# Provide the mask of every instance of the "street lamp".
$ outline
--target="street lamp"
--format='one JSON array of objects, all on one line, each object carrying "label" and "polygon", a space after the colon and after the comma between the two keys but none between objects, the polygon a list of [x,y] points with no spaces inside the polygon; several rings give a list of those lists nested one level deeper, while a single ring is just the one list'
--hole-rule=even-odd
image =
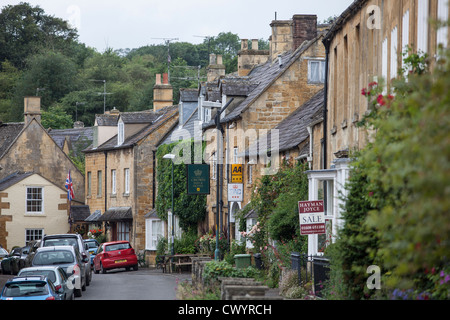
[{"label": "street lamp", "polygon": [[221,135],[219,135],[219,131],[222,132],[222,127],[220,123],[220,116],[231,103],[235,98],[231,98],[223,107],[221,103],[217,102],[215,103],[206,101],[202,103],[202,107],[210,109],[214,108],[218,108],[217,112],[215,116],[215,121],[217,132],[216,141],[217,139],[217,148],[216,152],[217,156],[216,169],[216,238],[215,261],[219,260],[220,256],[219,241],[219,219],[222,213],[222,207],[223,203],[222,198],[222,192],[220,180],[220,176],[221,160],[219,156],[219,150],[221,150]]},{"label": "street lamp", "polygon": [[163,159],[170,159],[172,163],[171,174],[172,174],[171,179],[172,177],[171,196],[171,201],[172,221],[171,232],[172,236],[172,245],[171,252],[173,256],[175,254],[174,249],[174,214],[175,216],[174,209],[174,163],[175,155],[173,154],[167,154],[163,156]]}]

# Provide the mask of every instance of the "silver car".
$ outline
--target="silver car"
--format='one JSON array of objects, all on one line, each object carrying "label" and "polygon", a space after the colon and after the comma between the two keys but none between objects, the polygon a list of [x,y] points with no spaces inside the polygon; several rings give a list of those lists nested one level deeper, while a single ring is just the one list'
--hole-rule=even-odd
[{"label": "silver car", "polygon": [[71,277],[69,278],[67,274],[61,266],[41,266],[39,267],[28,267],[20,270],[18,276],[26,276],[41,275],[45,276],[52,281],[55,287],[56,293],[60,296],[61,300],[74,300],[74,290],[75,278]]},{"label": "silver car", "polygon": [[83,261],[88,258],[85,264],[86,280],[86,286],[89,286],[90,282],[92,278],[92,269],[90,266],[90,257],[89,248],[87,244],[83,240],[80,234],[53,234],[51,235],[45,235],[41,240],[40,246],[43,247],[55,246],[64,245],[69,245],[74,246],[82,257]]},{"label": "silver car", "polygon": [[75,292],[74,291],[76,297],[81,297],[82,291],[86,291],[86,263],[87,261],[90,269],[89,258],[82,258],[78,251],[74,247],[69,245],[70,246],[62,246],[44,247],[38,248],[32,262],[32,266],[52,266],[56,265],[62,267],[66,273],[70,278],[75,280],[74,286]]}]

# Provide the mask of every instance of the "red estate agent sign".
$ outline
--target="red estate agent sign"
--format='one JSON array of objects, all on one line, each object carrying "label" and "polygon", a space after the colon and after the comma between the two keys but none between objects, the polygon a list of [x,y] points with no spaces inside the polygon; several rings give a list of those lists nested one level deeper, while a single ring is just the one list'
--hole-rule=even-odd
[{"label": "red estate agent sign", "polygon": [[301,235],[325,234],[325,222],[324,207],[323,200],[319,200],[315,201],[298,201],[299,212],[300,226],[300,231]]}]

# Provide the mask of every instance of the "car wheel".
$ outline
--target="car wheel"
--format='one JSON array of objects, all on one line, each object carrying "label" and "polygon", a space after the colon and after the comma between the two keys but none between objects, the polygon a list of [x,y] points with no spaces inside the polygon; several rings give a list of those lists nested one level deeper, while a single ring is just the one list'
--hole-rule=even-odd
[{"label": "car wheel", "polygon": [[90,273],[86,275],[86,286],[89,286],[90,284]]},{"label": "car wheel", "polygon": [[106,274],[106,269],[104,269],[102,263],[100,263],[101,272],[102,274]]},{"label": "car wheel", "polygon": [[138,269],[138,265],[134,265],[133,268],[134,271],[137,271]]},{"label": "car wheel", "polygon": [[82,295],[82,290],[80,289],[75,289],[74,292],[75,297],[81,297]]}]

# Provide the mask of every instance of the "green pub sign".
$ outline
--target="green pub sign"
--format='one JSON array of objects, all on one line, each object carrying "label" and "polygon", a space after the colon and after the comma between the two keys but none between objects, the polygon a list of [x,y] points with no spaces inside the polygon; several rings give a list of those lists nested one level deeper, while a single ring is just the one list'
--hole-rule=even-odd
[{"label": "green pub sign", "polygon": [[186,164],[187,170],[187,194],[191,195],[210,194],[210,165],[204,164]]}]

